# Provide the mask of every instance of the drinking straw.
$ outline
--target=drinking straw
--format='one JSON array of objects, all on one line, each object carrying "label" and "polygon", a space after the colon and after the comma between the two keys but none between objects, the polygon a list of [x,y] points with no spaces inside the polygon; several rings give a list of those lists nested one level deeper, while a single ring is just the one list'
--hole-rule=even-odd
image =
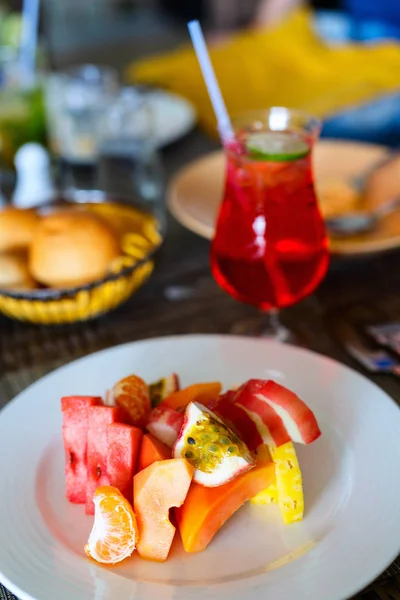
[{"label": "drinking straw", "polygon": [[39,17],[39,10],[40,0],[24,0],[23,4],[22,19],[22,31],[20,53],[20,69],[23,85],[27,86],[32,85],[35,79],[35,68],[37,48]]},{"label": "drinking straw", "polygon": [[216,78],[204,37],[199,21],[193,20],[188,23],[188,27],[191,38],[200,66],[210,98],[218,124],[218,129],[223,143],[233,139],[234,135],[232,126],[220,88]]}]

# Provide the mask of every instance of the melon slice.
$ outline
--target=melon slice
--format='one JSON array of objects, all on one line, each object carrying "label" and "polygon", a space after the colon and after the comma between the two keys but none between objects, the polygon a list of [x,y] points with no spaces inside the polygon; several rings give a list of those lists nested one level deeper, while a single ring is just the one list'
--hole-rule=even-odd
[{"label": "melon slice", "polygon": [[167,559],[175,533],[176,529],[169,520],[169,508],[181,506],[184,502],[190,486],[194,469],[188,462],[182,459],[171,459],[154,463],[150,466],[135,475],[133,483],[134,511],[136,515],[139,533],[139,540],[137,544],[137,551],[142,558],[161,562]]}]

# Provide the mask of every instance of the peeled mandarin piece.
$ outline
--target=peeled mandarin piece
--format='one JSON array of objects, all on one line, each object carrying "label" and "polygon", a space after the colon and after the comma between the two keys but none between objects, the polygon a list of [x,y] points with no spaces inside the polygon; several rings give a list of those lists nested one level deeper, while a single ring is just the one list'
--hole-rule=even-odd
[{"label": "peeled mandarin piece", "polygon": [[207,406],[208,402],[214,401],[220,394],[222,387],[219,382],[213,382],[209,383],[203,383],[195,384],[181,390],[175,392],[167,397],[162,403],[162,405],[169,406],[170,408],[177,409],[185,408],[189,403],[194,401]]},{"label": "peeled mandarin piece", "polygon": [[274,463],[270,463],[258,466],[229,483],[219,487],[209,488],[193,483],[192,484],[183,506],[176,510],[178,524],[185,551],[191,553],[203,551],[209,544],[215,535],[227,520],[246,502],[270,485],[274,480]]},{"label": "peeled mandarin piece", "polygon": [[143,437],[140,452],[137,470],[139,472],[156,462],[171,459],[171,449],[150,434],[145,434]]},{"label": "peeled mandarin piece", "polygon": [[303,520],[304,506],[304,501],[302,483],[302,476],[297,456],[293,445],[291,442],[277,448],[269,448],[271,456],[275,465],[275,469],[278,503],[284,524],[289,524]]},{"label": "peeled mandarin piece", "polygon": [[171,459],[153,463],[152,465],[135,475],[133,484],[134,494],[134,509],[137,519],[139,534],[137,549],[140,556],[146,559],[162,562],[167,559],[175,533],[176,529],[169,520],[169,508],[181,506],[185,500],[191,483],[194,469],[185,459]]},{"label": "peeled mandarin piece", "polygon": [[135,549],[137,538],[137,527],[135,515],[130,504],[114,486],[102,486],[97,489],[94,497],[95,515],[94,524],[87,543],[84,548],[87,555],[100,563],[109,564],[114,564],[123,560],[131,555]]},{"label": "peeled mandarin piece", "polygon": [[108,395],[108,402],[112,405],[117,406],[124,410],[127,418],[127,422],[136,427],[142,428],[146,425],[151,409],[151,404],[149,390],[148,386],[142,379],[135,375],[130,375],[116,383],[110,391]]}]

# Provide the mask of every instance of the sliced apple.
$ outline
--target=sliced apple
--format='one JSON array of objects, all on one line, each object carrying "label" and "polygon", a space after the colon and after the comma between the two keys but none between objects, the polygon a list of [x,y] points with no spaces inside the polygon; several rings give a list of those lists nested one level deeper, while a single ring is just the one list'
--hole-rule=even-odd
[{"label": "sliced apple", "polygon": [[243,385],[237,392],[234,399],[234,403],[242,408],[252,420],[255,424],[264,444],[277,447],[290,441],[291,439],[282,419],[278,412],[272,408],[264,396],[260,391],[265,387],[266,381],[253,379]]},{"label": "sliced apple", "polygon": [[234,399],[236,394],[236,390],[230,390],[220,396],[218,403],[214,411],[238,433],[240,437],[246,444],[251,451],[256,450],[258,446],[264,443],[262,438],[254,421],[246,412],[242,407],[235,404]]},{"label": "sliced apple", "polygon": [[308,445],[322,435],[315,416],[311,410],[295,393],[281,385],[269,379],[260,387],[256,393],[257,398],[265,402],[279,415],[290,438],[294,442]]}]

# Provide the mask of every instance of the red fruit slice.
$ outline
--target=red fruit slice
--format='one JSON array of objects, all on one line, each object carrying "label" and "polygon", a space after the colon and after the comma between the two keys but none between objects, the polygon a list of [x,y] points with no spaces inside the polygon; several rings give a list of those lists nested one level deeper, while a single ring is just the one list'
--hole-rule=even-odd
[{"label": "red fruit slice", "polygon": [[241,406],[234,404],[234,399],[237,391],[228,391],[220,397],[219,401],[214,411],[226,422],[236,430],[241,438],[246,444],[251,451],[253,451],[264,442],[263,441],[254,422]]},{"label": "red fruit slice", "polygon": [[65,463],[66,495],[69,501],[75,503],[86,503],[87,470],[87,447],[88,419],[89,409],[97,404],[101,404],[101,397],[79,396],[71,396],[61,398],[61,403],[63,419],[63,424],[62,428],[66,462]]},{"label": "red fruit slice", "polygon": [[280,416],[270,405],[262,391],[265,385],[265,381],[253,379],[244,384],[237,392],[234,399],[235,404],[243,408],[255,424],[264,444],[275,446],[280,446],[292,440]]},{"label": "red fruit slice", "polygon": [[147,430],[155,437],[164,444],[171,448],[175,443],[182,426],[184,419],[184,415],[165,405],[161,404],[151,412],[147,425]]},{"label": "red fruit slice", "polygon": [[140,447],[143,435],[142,430],[131,426],[118,423],[114,423],[107,426],[107,460],[106,467],[109,484],[118,489],[129,502],[132,502],[132,482],[137,469]]},{"label": "red fruit slice", "polygon": [[140,428],[144,428],[146,424],[151,411],[151,406],[149,390],[147,385],[142,379],[135,375],[130,375],[116,383],[107,395],[107,404],[120,407],[126,412],[130,424]]},{"label": "red fruit slice", "polygon": [[110,481],[107,470],[107,427],[111,424],[123,420],[123,414],[120,409],[116,407],[94,406],[89,409],[88,420],[87,451],[87,475],[86,498],[86,514],[94,515],[94,507],[93,498],[97,488],[104,485],[108,486]]},{"label": "red fruit slice", "polygon": [[295,393],[275,382],[271,380],[267,380],[257,393],[258,396],[263,398],[275,411],[282,420],[287,431],[292,441],[304,444],[309,444],[318,438],[321,434],[315,415],[311,410]]}]

